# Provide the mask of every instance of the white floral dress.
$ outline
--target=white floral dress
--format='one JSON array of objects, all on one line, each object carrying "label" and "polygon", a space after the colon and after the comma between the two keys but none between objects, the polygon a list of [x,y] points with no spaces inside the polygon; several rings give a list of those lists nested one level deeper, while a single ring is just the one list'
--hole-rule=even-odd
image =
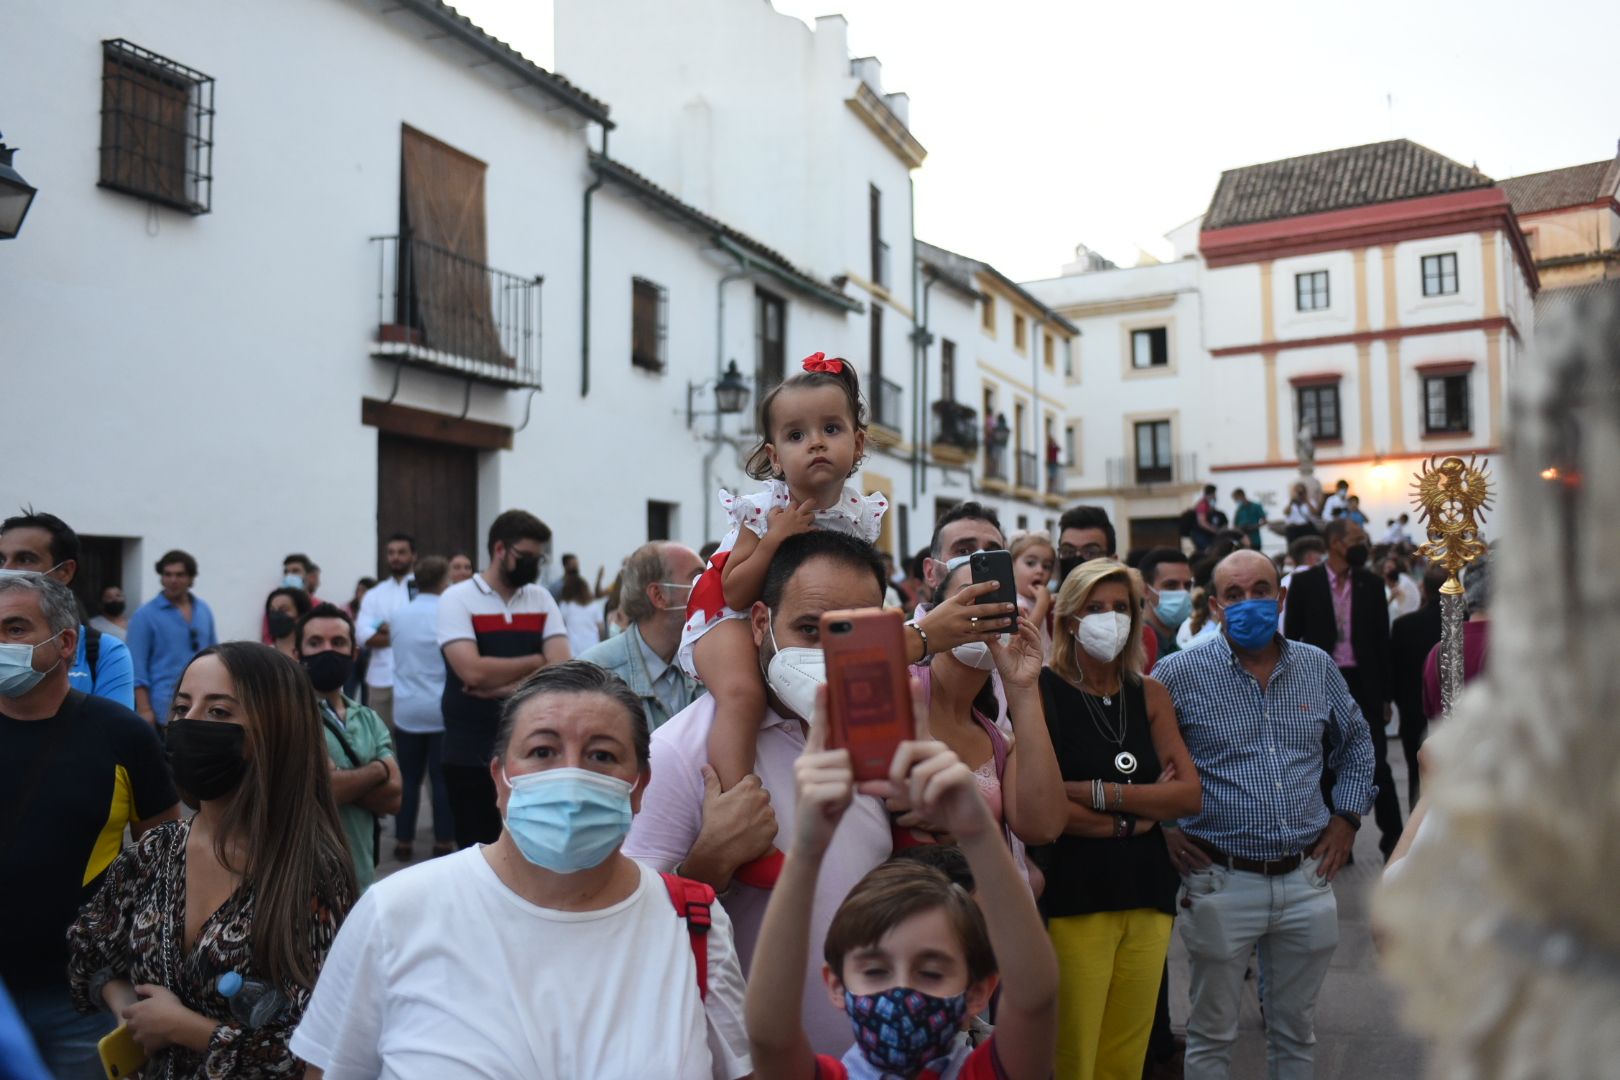
[{"label": "white floral dress", "polygon": [[[748,613],[726,606],[720,574],[738,538],[740,529],[746,527],[762,538],[768,527],[768,517],[774,509],[787,509],[793,504],[786,481],[769,480],[763,490],[747,494],[719,490],[719,500],[732,525],[692,589],[687,608],[687,616],[677,657],[683,671],[697,679],[693,649],[699,637],[725,619],[746,618]],[[848,534],[873,544],[878,537],[882,517],[888,508],[887,496],[877,493],[863,495],[846,484],[837,503],[815,514],[815,528]]]}]

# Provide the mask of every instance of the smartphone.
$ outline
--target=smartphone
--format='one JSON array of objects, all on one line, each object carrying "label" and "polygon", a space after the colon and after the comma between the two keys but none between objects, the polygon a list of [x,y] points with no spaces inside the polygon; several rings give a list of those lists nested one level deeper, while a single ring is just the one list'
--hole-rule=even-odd
[{"label": "smartphone", "polygon": [[[990,550],[973,553],[969,558],[973,584],[995,581],[999,587],[993,592],[978,599],[979,604],[1012,604],[1016,606],[1017,598],[1013,558],[1008,550]],[[988,628],[1010,632],[1016,628],[1016,614]]]},{"label": "smartphone", "polygon": [[885,780],[900,742],[916,737],[909,686],[902,615],[899,611],[875,609],[832,611],[821,616],[820,635],[826,661],[829,747],[850,750],[855,780]]},{"label": "smartphone", "polygon": [[121,1025],[98,1041],[98,1049],[107,1077],[111,1080],[123,1080],[136,1074],[147,1062],[147,1054],[136,1041],[126,1025]]}]

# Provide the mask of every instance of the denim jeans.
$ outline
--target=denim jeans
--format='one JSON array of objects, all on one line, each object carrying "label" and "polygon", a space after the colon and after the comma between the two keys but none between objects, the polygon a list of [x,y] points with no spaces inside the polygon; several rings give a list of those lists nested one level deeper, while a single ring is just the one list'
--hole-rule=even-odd
[{"label": "denim jeans", "polygon": [[12,990],[14,1001],[18,1012],[48,1069],[57,1080],[106,1080],[99,1053],[97,1042],[117,1026],[117,1020],[105,1010],[83,1015],[74,1008],[66,983],[59,986]]},{"label": "denim jeans", "polygon": [[1225,1080],[1229,1075],[1249,954],[1258,945],[1270,1080],[1309,1080],[1313,1073],[1315,1003],[1338,941],[1337,908],[1332,886],[1315,873],[1315,862],[1309,860],[1290,873],[1273,877],[1216,866],[1183,877],[1180,929],[1190,959],[1190,1010],[1185,1061],[1185,1080]]},{"label": "denim jeans", "polygon": [[394,736],[395,753],[401,772],[403,788],[400,808],[395,818],[397,842],[411,843],[415,836],[423,777],[426,773],[430,787],[434,837],[438,844],[449,844],[454,838],[452,814],[441,761],[442,732],[418,733],[397,730]]}]

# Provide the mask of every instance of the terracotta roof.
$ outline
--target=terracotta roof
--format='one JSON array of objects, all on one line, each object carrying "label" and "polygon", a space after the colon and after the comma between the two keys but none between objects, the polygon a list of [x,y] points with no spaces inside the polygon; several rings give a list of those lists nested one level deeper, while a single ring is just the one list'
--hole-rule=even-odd
[{"label": "terracotta roof", "polygon": [[746,254],[767,264],[766,268],[779,279],[800,291],[833,306],[857,313],[866,310],[863,305],[834,286],[800,269],[774,249],[685,202],[622,163],[592,151],[590,155],[590,167],[603,179],[612,181],[672,218],[742,249]]},{"label": "terracotta roof", "polygon": [[1507,193],[1515,213],[1523,214],[1589,204],[1613,192],[1613,183],[1604,183],[1616,161],[1605,160],[1506,179],[1499,184]]},{"label": "terracotta roof", "polygon": [[530,61],[511,46],[488,33],[444,0],[397,0],[397,6],[426,20],[477,51],[516,76],[587,118],[612,129],[607,103],[585,92],[565,78]]},{"label": "terracotta roof", "polygon": [[1409,140],[1403,139],[1329,151],[1224,171],[1201,227],[1203,231],[1492,186],[1493,180],[1483,174]]},{"label": "terracotta roof", "polygon": [[983,295],[972,283],[976,274],[982,272],[996,280],[1001,286],[1020,298],[1041,313],[1044,318],[1075,335],[1081,332],[1078,327],[989,264],[918,240],[917,249],[919,260],[938,271],[941,279],[976,297]]}]

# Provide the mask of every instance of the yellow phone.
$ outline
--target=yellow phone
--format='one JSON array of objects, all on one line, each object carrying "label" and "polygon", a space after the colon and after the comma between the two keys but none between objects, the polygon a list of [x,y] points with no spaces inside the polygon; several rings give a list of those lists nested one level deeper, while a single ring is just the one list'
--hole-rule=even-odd
[{"label": "yellow phone", "polygon": [[111,1080],[123,1080],[136,1074],[147,1063],[147,1054],[135,1039],[125,1024],[120,1026],[98,1041],[98,1049],[107,1077]]}]

